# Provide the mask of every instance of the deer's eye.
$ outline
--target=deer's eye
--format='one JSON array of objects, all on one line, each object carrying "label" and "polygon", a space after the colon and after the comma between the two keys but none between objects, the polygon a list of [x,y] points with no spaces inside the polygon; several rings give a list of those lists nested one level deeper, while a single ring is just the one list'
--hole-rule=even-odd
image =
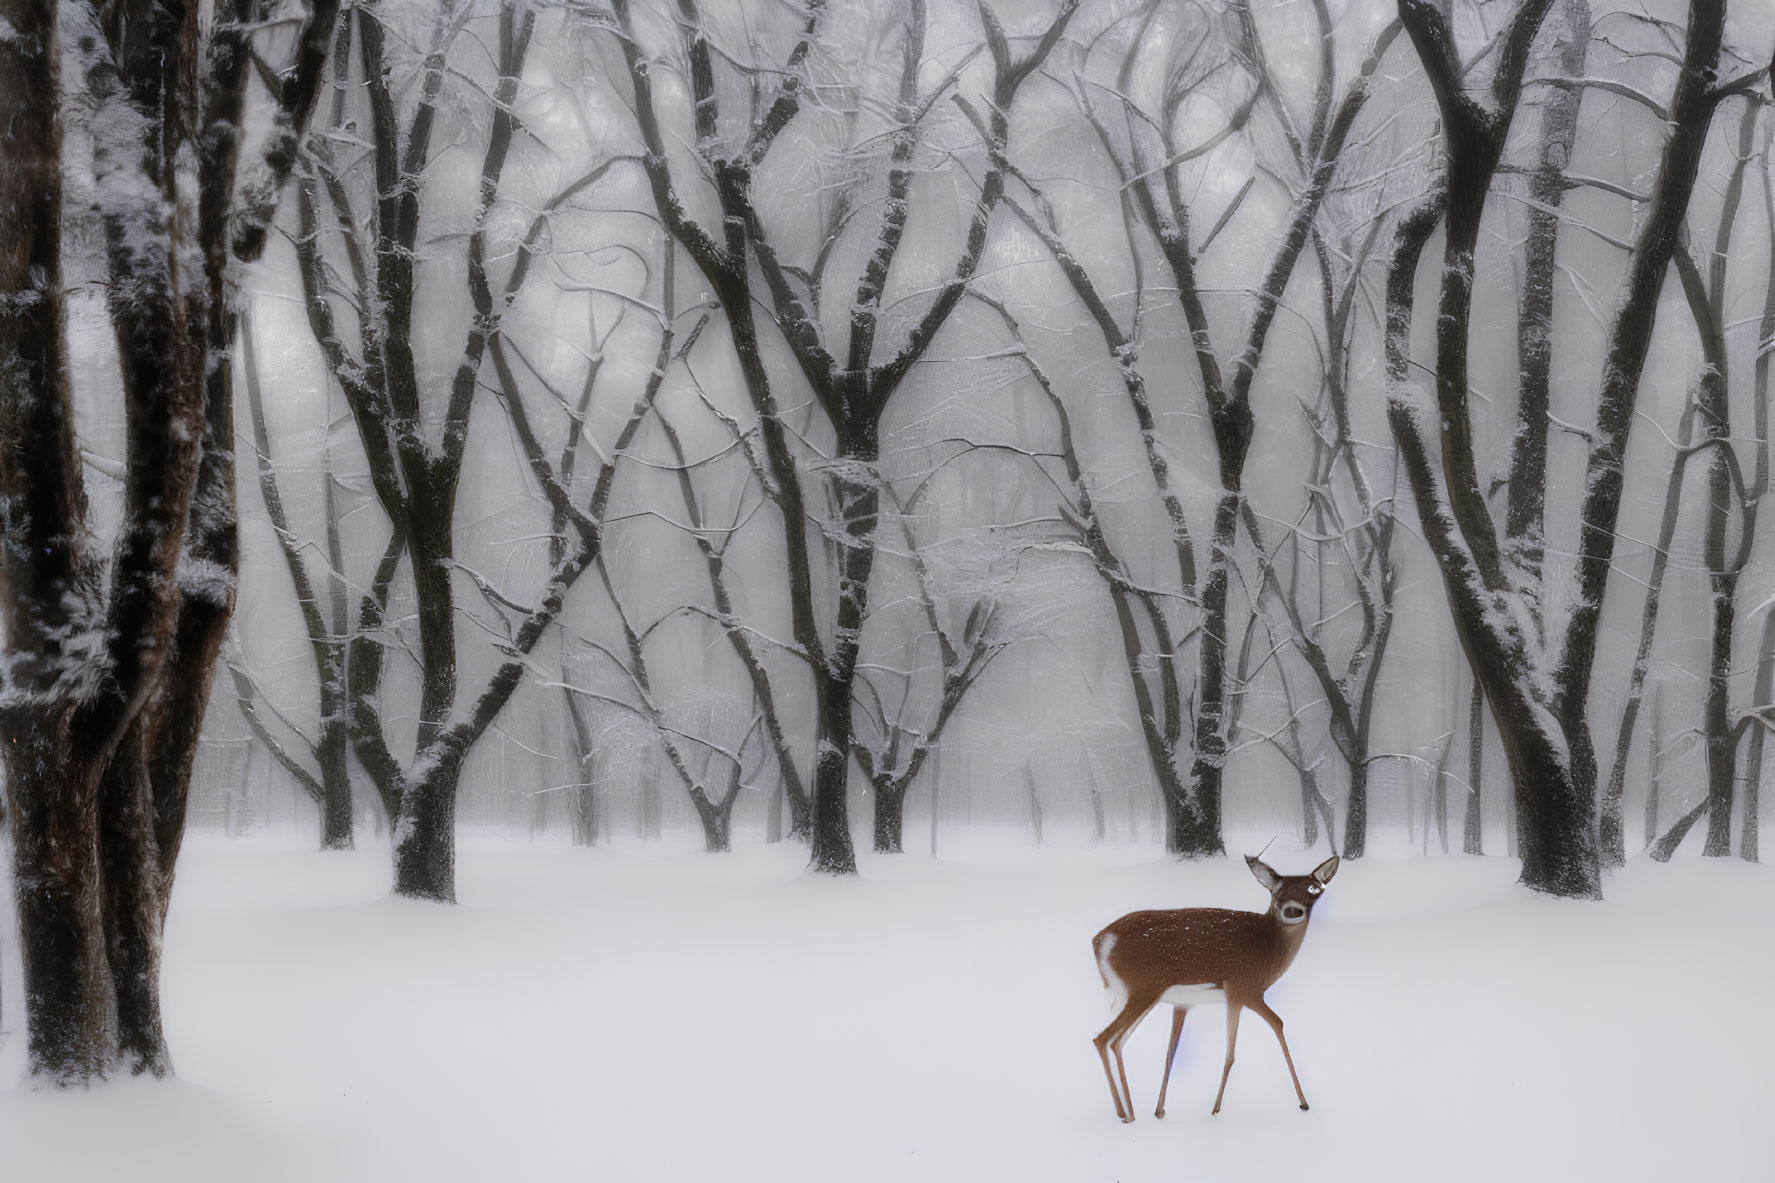
[{"label": "deer's eye", "polygon": [[1316,884],[1309,884],[1306,889],[1309,894],[1316,895],[1320,893],[1323,890],[1321,886]]}]

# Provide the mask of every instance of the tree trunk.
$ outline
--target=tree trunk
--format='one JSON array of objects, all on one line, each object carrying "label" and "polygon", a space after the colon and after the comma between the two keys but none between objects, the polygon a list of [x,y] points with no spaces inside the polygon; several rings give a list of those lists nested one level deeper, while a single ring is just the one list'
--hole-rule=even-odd
[{"label": "tree trunk", "polygon": [[408,783],[394,831],[394,893],[404,897],[454,904],[454,822],[458,784],[461,766],[459,762],[442,762],[434,765],[422,779]]},{"label": "tree trunk", "polygon": [[[1538,630],[1541,617],[1547,448],[1554,339],[1554,285],[1557,243],[1563,197],[1569,185],[1565,171],[1573,156],[1583,90],[1576,86],[1554,88],[1541,105],[1541,140],[1538,166],[1530,178],[1528,224],[1518,313],[1519,397],[1511,453],[1505,517],[1506,560],[1517,568],[1517,585],[1530,602]],[[1565,78],[1584,78],[1592,25],[1586,0],[1563,0],[1565,26],[1558,67]]]},{"label": "tree trunk", "polygon": [[690,794],[704,832],[706,853],[725,853],[731,851],[731,829],[733,796],[729,795],[723,803],[710,800],[704,792],[697,791]]},{"label": "tree trunk", "polygon": [[[845,532],[840,539],[837,618],[821,702],[823,722],[812,801],[811,860],[814,870],[829,874],[855,874],[856,864],[848,817],[848,787],[852,733],[852,702],[862,628],[867,612],[870,580],[876,555],[876,536],[880,491],[870,478],[854,480],[841,476],[834,482]],[[848,440],[841,441],[840,454],[846,463],[872,468],[879,456],[874,424],[869,423]]]},{"label": "tree trunk", "polygon": [[[88,119],[140,118],[149,133],[124,147],[99,138],[91,173],[102,190],[108,306],[117,343],[127,448],[117,542],[108,565],[88,552],[91,534],[66,350],[60,231],[63,175],[57,6],[0,1],[0,125],[7,128],[0,182],[0,400],[0,524],[8,690],[0,712],[24,966],[30,1072],[56,1085],[88,1084],[118,1068],[160,1076],[170,1071],[158,997],[161,937],[185,819],[190,776],[222,631],[233,608],[235,560],[229,232],[249,46],[237,10],[224,2],[203,27],[196,7],[148,6],[94,27],[107,44],[81,40]],[[279,118],[299,131],[316,62],[286,76]],[[298,41],[331,13],[317,2]]]},{"label": "tree trunk", "polygon": [[890,775],[874,778],[874,850],[879,853],[901,853],[903,849],[903,820],[907,786]]},{"label": "tree trunk", "polygon": [[589,784],[576,785],[572,801],[571,818],[574,844],[588,847],[597,845],[599,837],[599,823],[598,804],[594,785]]},{"label": "tree trunk", "polygon": [[154,840],[154,797],[139,723],[125,741],[100,782],[101,874],[106,892],[106,940],[115,990],[118,1046],[123,1064],[134,1074],[168,1075],[172,1067],[162,1028],[159,994],[161,932],[171,887],[170,876],[161,875],[158,844]]},{"label": "tree trunk", "polygon": [[[1183,808],[1177,811],[1171,827],[1173,851],[1189,859],[1225,855],[1221,832],[1221,800],[1227,749],[1224,713],[1230,572],[1242,498],[1237,483],[1244,456],[1230,444],[1223,445],[1222,469],[1229,485],[1220,495],[1214,519],[1208,568],[1201,599],[1203,616],[1200,641],[1194,755],[1187,784],[1188,794]],[[1249,429],[1242,438],[1249,442]]]},{"label": "tree trunk", "polygon": [[343,720],[324,724],[318,750],[323,798],[321,809],[321,850],[349,850],[354,848],[354,812],[349,759],[349,732]]},{"label": "tree trunk", "polygon": [[[1600,807],[1599,846],[1606,866],[1617,867],[1625,864],[1624,807],[1626,765],[1644,695],[1671,546],[1679,520],[1684,476],[1696,407],[1692,401],[1685,408],[1678,427],[1678,454],[1668,476],[1659,531],[1647,580],[1637,651],[1617,734],[1613,765]],[[1647,846],[1655,838],[1656,812],[1654,800],[1648,819]]]},{"label": "tree trunk", "polygon": [[1481,787],[1482,783],[1484,740],[1484,708],[1483,688],[1475,677],[1472,687],[1468,720],[1469,750],[1468,773],[1468,790],[1463,829],[1463,852],[1470,855],[1483,855]]},{"label": "tree trunk", "polygon": [[65,715],[20,727],[10,719],[5,753],[14,856],[14,876],[27,1010],[28,1050],[33,1073],[61,1086],[102,1078],[116,1062],[116,994],[108,963],[100,857],[97,770],[73,757],[100,737],[82,735]]},{"label": "tree trunk", "polygon": [[[1521,882],[1534,890],[1570,898],[1601,899],[1601,888],[1594,829],[1594,757],[1589,747],[1587,732],[1567,739],[1573,745],[1569,758],[1550,744],[1550,736],[1537,727],[1510,727],[1498,726],[1515,789],[1518,844],[1523,863]],[[1494,721],[1499,714],[1494,697]]]},{"label": "tree trunk", "polygon": [[[1713,611],[1712,652],[1703,709],[1703,729],[1705,734],[1709,824],[1703,852],[1708,857],[1723,857],[1731,853],[1731,819],[1737,750],[1737,734],[1729,717],[1729,691],[1738,571],[1714,573],[1710,578]],[[1723,508],[1715,512],[1719,518],[1726,516]]]},{"label": "tree trunk", "polygon": [[1350,780],[1345,819],[1345,833],[1343,857],[1349,859],[1359,859],[1365,856],[1367,827],[1369,762],[1364,759],[1351,762],[1349,768]]},{"label": "tree trunk", "polygon": [[1657,839],[1660,817],[1660,800],[1662,753],[1662,681],[1654,686],[1651,724],[1648,738],[1647,791],[1644,815],[1643,846],[1650,847]]},{"label": "tree trunk", "polygon": [[[1740,856],[1747,861],[1759,861],[1760,793],[1767,725],[1758,719],[1750,723],[1751,730],[1746,753],[1746,774],[1740,840]],[[1775,695],[1775,608],[1766,609],[1759,652],[1754,698],[1756,707],[1766,707]]]},{"label": "tree trunk", "polygon": [[574,766],[578,783],[574,786],[570,812],[574,845],[595,846],[600,832],[595,780],[595,743],[590,724],[573,690],[563,688],[563,698],[571,726],[572,747],[575,755]]}]

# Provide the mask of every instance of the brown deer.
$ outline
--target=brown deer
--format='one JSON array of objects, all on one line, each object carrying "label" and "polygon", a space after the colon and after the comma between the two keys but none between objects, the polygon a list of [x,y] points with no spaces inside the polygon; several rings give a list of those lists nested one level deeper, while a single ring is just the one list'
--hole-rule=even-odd
[{"label": "brown deer", "polygon": [[1335,854],[1307,875],[1282,876],[1255,857],[1246,856],[1248,867],[1273,898],[1265,913],[1208,908],[1132,912],[1107,926],[1092,941],[1103,981],[1119,1005],[1116,1017],[1094,1040],[1108,1077],[1117,1114],[1126,1123],[1135,1119],[1121,1051],[1125,1039],[1154,1007],[1163,1001],[1173,1006],[1173,1022],[1155,1117],[1165,1116],[1164,1098],[1183,1023],[1190,1006],[1224,1002],[1227,1008],[1226,1059],[1212,1113],[1218,1114],[1233,1061],[1238,1024],[1243,1008],[1253,1009],[1272,1027],[1282,1048],[1303,1111],[1308,1109],[1283,1033],[1283,1021],[1265,1001],[1264,993],[1287,969],[1300,949],[1313,906],[1339,867]]}]

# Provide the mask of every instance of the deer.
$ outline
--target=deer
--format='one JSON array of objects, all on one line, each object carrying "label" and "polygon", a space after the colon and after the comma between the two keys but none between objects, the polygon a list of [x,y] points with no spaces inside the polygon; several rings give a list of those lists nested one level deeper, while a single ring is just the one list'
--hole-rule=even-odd
[{"label": "deer", "polygon": [[1092,939],[1097,965],[1117,1008],[1113,1021],[1093,1039],[1107,1075],[1118,1117],[1125,1123],[1136,1120],[1122,1056],[1122,1044],[1152,1009],[1162,1002],[1173,1006],[1172,1027],[1155,1117],[1164,1118],[1166,1091],[1185,1018],[1192,1006],[1224,1002],[1227,1012],[1225,1063],[1211,1115],[1219,1113],[1232,1066],[1239,1019],[1244,1008],[1252,1009],[1268,1023],[1278,1039],[1303,1111],[1309,1109],[1283,1033],[1283,1019],[1265,1002],[1265,992],[1289,968],[1301,946],[1313,908],[1340,865],[1336,854],[1306,875],[1282,876],[1256,857],[1246,856],[1247,867],[1271,895],[1271,907],[1264,913],[1215,908],[1138,911],[1122,916]]}]

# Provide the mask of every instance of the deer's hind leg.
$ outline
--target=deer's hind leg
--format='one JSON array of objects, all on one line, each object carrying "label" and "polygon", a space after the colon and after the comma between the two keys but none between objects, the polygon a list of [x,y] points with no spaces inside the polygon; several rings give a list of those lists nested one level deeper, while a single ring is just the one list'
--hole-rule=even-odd
[{"label": "deer's hind leg", "polygon": [[[1125,1123],[1132,1122],[1135,1118],[1122,1055],[1122,1045],[1127,1037],[1159,1000],[1157,993],[1131,994],[1122,1009],[1105,1029],[1092,1039],[1098,1050],[1109,1082],[1118,1117]],[[1109,1060],[1112,1054],[1115,1062],[1113,1068]]]},{"label": "deer's hind leg", "polygon": [[1180,1036],[1188,1010],[1187,1006],[1174,1006],[1172,1027],[1155,1117],[1162,1119],[1165,1115],[1165,1100],[1168,1084],[1179,1042]]},{"label": "deer's hind leg", "polygon": [[1243,1004],[1229,998],[1227,1004],[1227,1020],[1226,1055],[1221,1082],[1211,1114],[1219,1114],[1227,1082],[1234,1060],[1236,1037]]}]

